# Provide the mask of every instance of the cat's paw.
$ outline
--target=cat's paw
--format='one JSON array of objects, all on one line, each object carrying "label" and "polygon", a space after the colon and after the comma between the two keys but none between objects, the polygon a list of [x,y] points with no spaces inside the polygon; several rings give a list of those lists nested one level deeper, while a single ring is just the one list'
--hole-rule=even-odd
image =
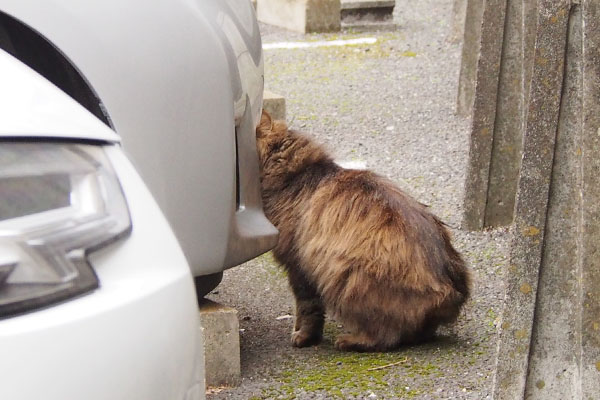
[{"label": "cat's paw", "polygon": [[297,330],[292,333],[291,338],[291,342],[293,346],[298,347],[306,347],[319,344],[322,338],[322,336],[318,334],[312,334],[308,332],[301,330]]},{"label": "cat's paw", "polygon": [[369,340],[365,337],[360,335],[344,334],[338,336],[336,340],[334,345],[337,350],[344,351],[355,351],[360,352],[377,351],[377,347],[375,343]]}]

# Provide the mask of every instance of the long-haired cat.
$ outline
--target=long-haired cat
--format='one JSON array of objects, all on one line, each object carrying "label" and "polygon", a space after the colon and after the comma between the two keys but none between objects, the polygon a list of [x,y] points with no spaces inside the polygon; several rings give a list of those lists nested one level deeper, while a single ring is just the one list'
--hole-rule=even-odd
[{"label": "long-haired cat", "polygon": [[370,351],[386,351],[407,343],[415,343],[432,337],[438,325],[453,322],[469,295],[470,275],[460,255],[452,246],[450,236],[443,223],[420,204],[385,179],[369,171],[345,169],[337,165],[321,146],[301,133],[288,129],[283,122],[273,121],[264,111],[257,133],[257,145],[260,162],[262,192],[265,214],[280,231],[279,241],[274,251],[276,259],[285,266],[296,301],[296,315],[292,344],[301,347],[319,343],[322,337],[325,310],[351,332],[338,336],[334,346],[341,350]]}]

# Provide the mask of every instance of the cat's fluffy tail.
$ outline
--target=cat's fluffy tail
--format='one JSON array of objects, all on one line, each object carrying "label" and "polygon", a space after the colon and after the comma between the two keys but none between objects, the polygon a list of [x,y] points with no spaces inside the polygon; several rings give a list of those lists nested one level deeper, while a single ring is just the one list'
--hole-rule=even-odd
[{"label": "cat's fluffy tail", "polygon": [[447,266],[447,272],[450,279],[455,290],[461,294],[462,300],[463,302],[467,300],[470,295],[471,281],[471,276],[469,271],[466,267],[465,263],[462,258],[458,253],[455,253],[451,259]]}]

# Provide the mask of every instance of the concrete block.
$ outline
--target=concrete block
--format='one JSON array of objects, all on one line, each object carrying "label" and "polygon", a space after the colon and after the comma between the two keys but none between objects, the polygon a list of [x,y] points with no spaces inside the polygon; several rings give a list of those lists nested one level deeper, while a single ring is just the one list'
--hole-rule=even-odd
[{"label": "concrete block", "polygon": [[286,121],[286,105],[284,97],[269,91],[265,90],[263,94],[263,108],[270,114],[273,119]]},{"label": "concrete block", "polygon": [[204,350],[206,386],[234,386],[239,384],[241,378],[240,359],[239,324],[236,310],[232,308],[216,303],[204,298],[199,305],[200,323],[204,333]]},{"label": "concrete block", "polygon": [[196,368],[194,372],[195,377],[198,384],[192,390],[188,390],[187,396],[191,399],[206,400],[206,377],[204,347],[205,342],[204,339],[205,335],[202,326],[199,326],[197,353],[197,361]]},{"label": "concrete block", "polygon": [[341,0],[341,19],[343,28],[361,29],[365,30],[370,29],[394,29],[396,25],[393,20],[393,12],[396,2],[395,0]]},{"label": "concrete block", "polygon": [[341,10],[356,9],[365,9],[388,8],[394,8],[396,1],[394,0],[341,0]]},{"label": "concrete block", "polygon": [[258,17],[259,21],[269,24],[304,33],[311,32],[318,32],[339,31],[341,26],[340,7],[340,0],[257,0],[258,12]]}]

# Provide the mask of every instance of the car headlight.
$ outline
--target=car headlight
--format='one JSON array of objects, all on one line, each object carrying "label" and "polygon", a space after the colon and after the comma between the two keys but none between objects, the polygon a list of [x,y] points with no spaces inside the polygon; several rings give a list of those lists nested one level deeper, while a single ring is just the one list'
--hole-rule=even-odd
[{"label": "car headlight", "polygon": [[42,307],[83,293],[98,287],[97,276],[85,258],[87,254],[131,232],[131,224],[127,205],[118,180],[101,146],[63,143],[0,142],[0,318]]}]

